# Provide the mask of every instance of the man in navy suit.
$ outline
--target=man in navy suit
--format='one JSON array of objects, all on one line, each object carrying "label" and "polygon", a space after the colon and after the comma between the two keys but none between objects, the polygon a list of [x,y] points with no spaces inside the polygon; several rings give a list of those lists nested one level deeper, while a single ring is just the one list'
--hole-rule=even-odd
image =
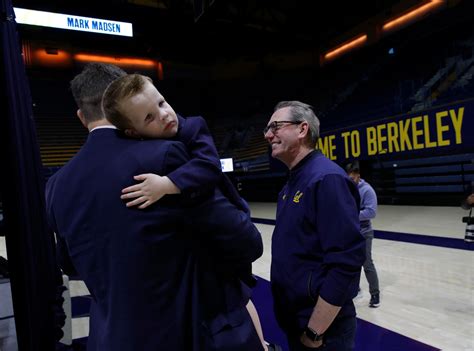
[{"label": "man in navy suit", "polygon": [[260,235],[247,214],[233,206],[218,190],[208,197],[196,199],[174,195],[168,196],[145,210],[127,208],[120,198],[120,191],[131,183],[134,175],[146,172],[166,175],[189,160],[184,145],[178,142],[161,140],[135,140],[127,138],[104,119],[100,106],[102,94],[108,83],[126,73],[111,65],[94,64],[88,66],[70,84],[79,109],[77,115],[90,132],[86,142],[77,155],[48,180],[46,195],[48,217],[57,237],[57,252],[65,272],[69,274],[77,273],[85,282],[93,298],[90,315],[89,351],[127,350],[173,350],[261,350],[262,346],[245,307],[251,292],[233,275],[241,265],[251,263],[262,254],[263,248]]}]

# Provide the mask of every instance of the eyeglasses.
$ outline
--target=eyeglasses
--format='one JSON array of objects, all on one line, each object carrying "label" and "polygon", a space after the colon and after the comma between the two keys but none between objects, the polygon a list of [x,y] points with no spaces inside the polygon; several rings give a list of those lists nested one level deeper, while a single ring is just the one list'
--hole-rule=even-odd
[{"label": "eyeglasses", "polygon": [[294,125],[302,123],[304,121],[274,121],[269,124],[263,129],[263,133],[264,135],[269,131],[271,131],[273,134],[281,128],[283,127],[283,124],[292,124]]}]

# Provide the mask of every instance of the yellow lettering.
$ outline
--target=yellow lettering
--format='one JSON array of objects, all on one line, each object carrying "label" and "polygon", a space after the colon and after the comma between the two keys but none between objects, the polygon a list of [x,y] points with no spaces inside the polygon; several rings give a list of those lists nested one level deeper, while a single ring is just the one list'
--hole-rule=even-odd
[{"label": "yellow lettering", "polygon": [[438,146],[437,145],[437,143],[430,140],[429,118],[428,116],[429,115],[424,115],[423,118],[424,122],[424,126],[425,144],[426,148],[430,148]]},{"label": "yellow lettering", "polygon": [[395,122],[391,122],[387,124],[387,133],[388,149],[389,153],[392,153],[395,148],[396,153],[400,151],[398,140],[398,124]]},{"label": "yellow lettering", "polygon": [[319,138],[318,141],[318,149],[327,157],[329,157],[328,137],[326,136],[323,138]]},{"label": "yellow lettering", "polygon": [[351,146],[352,156],[355,157],[359,157],[361,152],[360,141],[360,134],[358,130],[354,130],[351,134]]},{"label": "yellow lettering", "polygon": [[346,159],[349,158],[349,138],[350,132],[345,132],[340,134],[342,135],[341,136],[344,140],[345,153],[345,157]]},{"label": "yellow lettering", "polygon": [[410,150],[412,150],[412,147],[410,139],[408,133],[408,129],[410,125],[411,120],[410,119],[403,121],[404,120],[399,121],[400,145],[400,147],[401,151]]},{"label": "yellow lettering", "polygon": [[456,144],[461,144],[462,142],[462,137],[461,132],[463,119],[464,107],[458,108],[458,112],[457,116],[455,110],[449,110],[449,111],[455,131],[456,139]]},{"label": "yellow lettering", "polygon": [[367,144],[368,156],[377,154],[377,146],[376,133],[376,129],[373,127],[368,127],[367,130]]},{"label": "yellow lettering", "polygon": [[335,135],[331,135],[329,136],[325,136],[324,138],[320,138],[318,141],[318,148],[324,155],[332,160],[337,160],[337,156],[333,154],[337,146],[333,144],[334,138],[335,140]]},{"label": "yellow lettering", "polygon": [[418,128],[417,124],[422,121],[422,118],[423,117],[420,116],[412,118],[412,127],[413,143],[413,147],[415,150],[424,148],[424,144],[423,143],[419,143],[419,137],[423,135],[423,130],[418,129]]},{"label": "yellow lettering", "polygon": [[387,140],[387,136],[386,135],[382,135],[382,130],[384,130],[386,129],[386,125],[384,124],[382,124],[377,126],[377,136],[378,148],[378,152],[379,154],[383,154],[387,152],[388,151],[384,148],[383,143],[384,142]]},{"label": "yellow lettering", "polygon": [[337,156],[333,153],[336,149],[336,145],[334,143],[333,145],[334,138],[335,140],[335,135],[331,135],[330,137],[329,135],[329,158],[332,160],[336,160],[337,158]]},{"label": "yellow lettering", "polygon": [[442,118],[449,116],[447,111],[443,111],[441,112],[437,112],[436,115],[437,135],[438,141],[438,145],[441,146],[446,146],[450,145],[450,140],[447,140],[443,139],[443,132],[447,131],[449,130],[449,126],[445,125],[442,124]]}]

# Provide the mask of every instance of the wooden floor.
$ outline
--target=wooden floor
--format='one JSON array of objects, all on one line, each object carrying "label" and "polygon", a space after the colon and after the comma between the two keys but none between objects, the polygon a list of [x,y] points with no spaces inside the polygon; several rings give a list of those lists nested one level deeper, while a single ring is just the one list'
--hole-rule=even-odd
[{"label": "wooden floor", "polygon": [[[374,239],[372,255],[378,272],[381,292],[381,306],[375,309],[368,307],[369,297],[367,281],[362,273],[361,284],[362,294],[354,300],[357,308],[358,317],[362,319],[429,345],[445,350],[474,350],[474,251],[469,251],[386,240]],[[460,208],[450,207],[379,206],[378,215],[374,223],[374,229],[404,233],[420,234],[463,239],[466,225],[461,222],[461,217],[467,213]],[[257,224],[263,236],[265,249],[264,254],[254,265],[254,273],[269,280],[272,225]],[[275,205],[271,203],[252,203],[252,217],[275,219]]]},{"label": "wooden floor", "polygon": [[[359,318],[426,344],[444,350],[474,350],[474,251],[416,244],[393,240],[376,239],[373,243],[373,257],[379,276],[381,292],[381,307],[374,309],[368,307],[369,296],[367,283],[363,275],[361,281],[362,294],[355,299]],[[452,207],[379,206],[378,216],[373,224],[375,230],[412,234],[421,234],[436,237],[463,239],[465,227],[460,218],[467,213],[460,208]],[[273,225],[257,224],[262,234],[265,248],[264,254],[254,265],[254,274],[268,280],[271,258],[271,238],[273,230]],[[252,218],[275,219],[275,203],[251,203]],[[88,335],[88,316],[73,318],[73,338],[81,338]],[[71,281],[71,296],[76,297],[89,294],[81,281]],[[6,256],[4,238],[0,238],[0,255]]]}]

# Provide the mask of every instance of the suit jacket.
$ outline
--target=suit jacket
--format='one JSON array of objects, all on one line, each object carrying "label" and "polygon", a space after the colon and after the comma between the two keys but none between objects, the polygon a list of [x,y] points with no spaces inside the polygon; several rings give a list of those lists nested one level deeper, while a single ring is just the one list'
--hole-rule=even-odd
[{"label": "suit jacket", "polygon": [[[245,213],[236,209],[217,191],[199,204],[190,204],[177,195],[167,196],[145,210],[127,208],[120,198],[121,189],[134,183],[132,176],[147,172],[165,175],[189,160],[184,147],[180,142],[160,140],[137,141],[123,137],[119,131],[112,129],[99,129],[90,133],[85,144],[74,158],[58,171],[47,183],[46,196],[48,216],[57,237],[57,253],[66,273],[77,273],[85,282],[93,298],[90,315],[89,351],[126,350],[212,350],[216,343],[222,343],[218,333],[248,323],[248,318],[243,311],[250,295],[238,280],[226,275],[225,268],[252,262],[262,254],[263,247],[260,235]],[[224,340],[223,344],[229,343],[229,350],[246,350],[255,346],[254,335],[245,331],[244,341]],[[208,252],[215,253],[211,258]]]}]

